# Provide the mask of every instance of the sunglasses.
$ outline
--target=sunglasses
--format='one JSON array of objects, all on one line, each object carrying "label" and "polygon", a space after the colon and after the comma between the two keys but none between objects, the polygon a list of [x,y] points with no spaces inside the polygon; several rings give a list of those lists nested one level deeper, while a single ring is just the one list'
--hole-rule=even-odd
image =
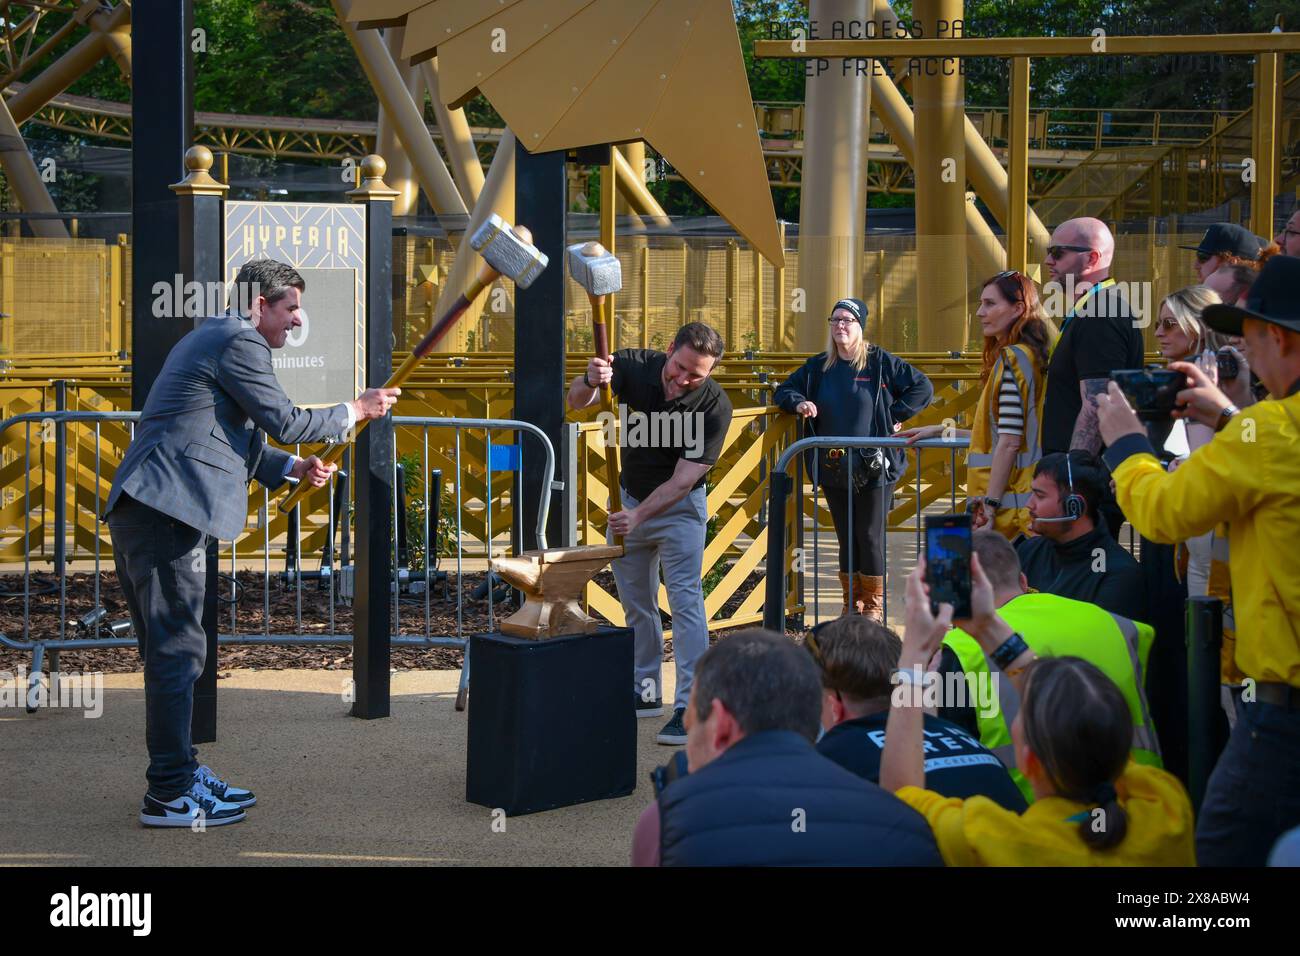
[{"label": "sunglasses", "polygon": [[1215,254],[1211,254],[1198,251],[1195,253],[1198,264],[1204,264],[1214,257]]},{"label": "sunglasses", "polygon": [[1173,319],[1160,319],[1155,324],[1156,331],[1161,331],[1172,330],[1179,327],[1179,323]]},{"label": "sunglasses", "polygon": [[1071,245],[1054,245],[1047,248],[1048,257],[1055,259],[1061,259],[1065,251],[1074,252],[1090,252],[1094,250],[1087,246]]}]

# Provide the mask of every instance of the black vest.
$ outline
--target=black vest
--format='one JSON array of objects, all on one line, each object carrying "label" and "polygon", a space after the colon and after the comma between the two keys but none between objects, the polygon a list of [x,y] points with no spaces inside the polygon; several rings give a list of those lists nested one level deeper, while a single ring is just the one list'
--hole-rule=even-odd
[{"label": "black vest", "polygon": [[766,731],[744,738],[698,772],[674,781],[659,794],[661,865],[775,865],[938,866],[943,864],[928,824],[918,813],[890,794],[821,756],[805,738],[791,731]]}]

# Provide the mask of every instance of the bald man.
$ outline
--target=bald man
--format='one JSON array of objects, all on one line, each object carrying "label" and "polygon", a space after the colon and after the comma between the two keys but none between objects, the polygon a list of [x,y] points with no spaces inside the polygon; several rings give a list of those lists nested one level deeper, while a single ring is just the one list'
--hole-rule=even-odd
[{"label": "bald man", "polygon": [[1045,300],[1074,301],[1059,318],[1061,334],[1049,361],[1042,428],[1042,449],[1044,454],[1080,449],[1096,455],[1103,449],[1097,415],[1096,397],[1106,392],[1111,370],[1142,367],[1144,351],[1140,323],[1122,289],[1109,277],[1115,242],[1107,226],[1093,217],[1068,220],[1053,231],[1044,265],[1065,297],[1044,295]]}]

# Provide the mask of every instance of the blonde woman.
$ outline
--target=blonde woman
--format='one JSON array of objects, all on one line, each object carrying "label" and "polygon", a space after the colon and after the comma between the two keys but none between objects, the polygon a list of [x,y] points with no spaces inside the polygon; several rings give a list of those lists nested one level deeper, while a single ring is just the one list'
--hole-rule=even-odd
[{"label": "blonde woman", "polygon": [[[1012,540],[1028,531],[1031,521],[1026,509],[1035,467],[1041,456],[1041,427],[1046,367],[1054,333],[1031,278],[1017,271],[1005,271],[984,282],[978,316],[983,334],[982,390],[970,431],[961,430],[956,433],[970,439],[967,481],[968,506],[976,529],[988,526]],[[899,435],[913,441],[940,435],[944,425],[931,425],[901,431]]]},{"label": "blonde woman", "polygon": [[[775,390],[774,402],[786,412],[800,415],[818,435],[850,437],[892,437],[899,424],[926,408],[933,398],[933,385],[918,369],[865,339],[867,306],[861,299],[845,298],[836,303],[829,318],[827,349],[809,359]],[[839,577],[845,600],[841,613],[865,613],[877,620],[883,619],[884,573],[884,536],[893,487],[905,471],[905,452],[899,449],[831,449],[806,456],[807,471],[824,490],[839,544]],[[852,528],[848,525],[850,496],[852,503]]]}]

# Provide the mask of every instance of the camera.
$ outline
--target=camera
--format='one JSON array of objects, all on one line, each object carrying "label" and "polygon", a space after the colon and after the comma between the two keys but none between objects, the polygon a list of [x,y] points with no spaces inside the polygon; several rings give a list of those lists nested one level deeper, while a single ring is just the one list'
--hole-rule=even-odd
[{"label": "camera", "polygon": [[1230,348],[1225,346],[1217,351],[1216,358],[1219,379],[1225,381],[1235,380],[1240,375],[1240,365],[1234,353]]},{"label": "camera", "polygon": [[1169,420],[1176,405],[1177,393],[1182,390],[1185,376],[1177,371],[1155,367],[1140,369],[1116,370],[1111,372],[1110,378],[1118,384],[1141,421],[1154,422]]}]

